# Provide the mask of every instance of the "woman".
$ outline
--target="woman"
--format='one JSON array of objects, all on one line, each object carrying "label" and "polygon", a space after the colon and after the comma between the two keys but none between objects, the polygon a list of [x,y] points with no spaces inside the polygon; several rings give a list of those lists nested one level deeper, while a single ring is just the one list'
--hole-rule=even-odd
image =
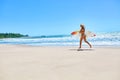
[{"label": "woman", "polygon": [[79,33],[81,34],[80,40],[80,44],[79,48],[81,48],[82,42],[83,39],[90,47],[91,48],[92,48],[91,44],[86,40],[85,29],[84,25],[82,23],[80,26],[81,28]]}]

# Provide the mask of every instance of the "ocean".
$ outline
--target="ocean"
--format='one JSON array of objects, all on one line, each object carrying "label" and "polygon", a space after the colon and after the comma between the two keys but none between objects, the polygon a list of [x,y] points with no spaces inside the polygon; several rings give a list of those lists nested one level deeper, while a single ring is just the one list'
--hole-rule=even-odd
[{"label": "ocean", "polygon": [[[46,36],[47,35],[43,36],[34,36],[26,38],[12,38],[0,39],[0,44],[15,44],[24,45],[39,46],[79,46],[79,37],[70,35],[52,35]],[[100,33],[96,33],[96,36],[94,37],[90,37],[86,39],[94,46],[120,46],[120,32],[104,32]],[[82,46],[83,44],[83,46],[87,46],[87,44],[83,42]]]}]

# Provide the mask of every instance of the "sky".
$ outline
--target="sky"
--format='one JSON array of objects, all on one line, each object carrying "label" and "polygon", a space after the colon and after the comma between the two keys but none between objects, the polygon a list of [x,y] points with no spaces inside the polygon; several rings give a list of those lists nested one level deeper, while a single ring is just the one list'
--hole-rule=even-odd
[{"label": "sky", "polygon": [[80,24],[84,24],[86,29],[91,31],[94,32],[111,32],[120,31],[120,0],[0,0],[0,33],[4,33],[9,32],[16,33],[27,34],[31,36],[46,35],[57,35],[70,34],[72,31],[80,29]]}]

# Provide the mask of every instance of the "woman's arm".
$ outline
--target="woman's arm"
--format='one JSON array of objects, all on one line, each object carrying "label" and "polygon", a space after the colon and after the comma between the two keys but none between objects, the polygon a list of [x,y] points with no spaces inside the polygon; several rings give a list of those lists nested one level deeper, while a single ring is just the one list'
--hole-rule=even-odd
[{"label": "woman's arm", "polygon": [[80,29],[79,33],[84,33],[86,31],[84,29]]}]

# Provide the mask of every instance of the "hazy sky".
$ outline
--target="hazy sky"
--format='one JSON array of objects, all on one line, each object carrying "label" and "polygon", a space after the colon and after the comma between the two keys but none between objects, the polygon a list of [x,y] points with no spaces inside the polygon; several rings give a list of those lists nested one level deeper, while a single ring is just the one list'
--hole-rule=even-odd
[{"label": "hazy sky", "polygon": [[87,29],[94,32],[103,32],[120,31],[120,0],[0,0],[0,32],[12,32],[26,34],[34,36],[35,35],[47,35],[70,34],[71,31],[78,30],[81,23],[85,24],[86,28]]}]

